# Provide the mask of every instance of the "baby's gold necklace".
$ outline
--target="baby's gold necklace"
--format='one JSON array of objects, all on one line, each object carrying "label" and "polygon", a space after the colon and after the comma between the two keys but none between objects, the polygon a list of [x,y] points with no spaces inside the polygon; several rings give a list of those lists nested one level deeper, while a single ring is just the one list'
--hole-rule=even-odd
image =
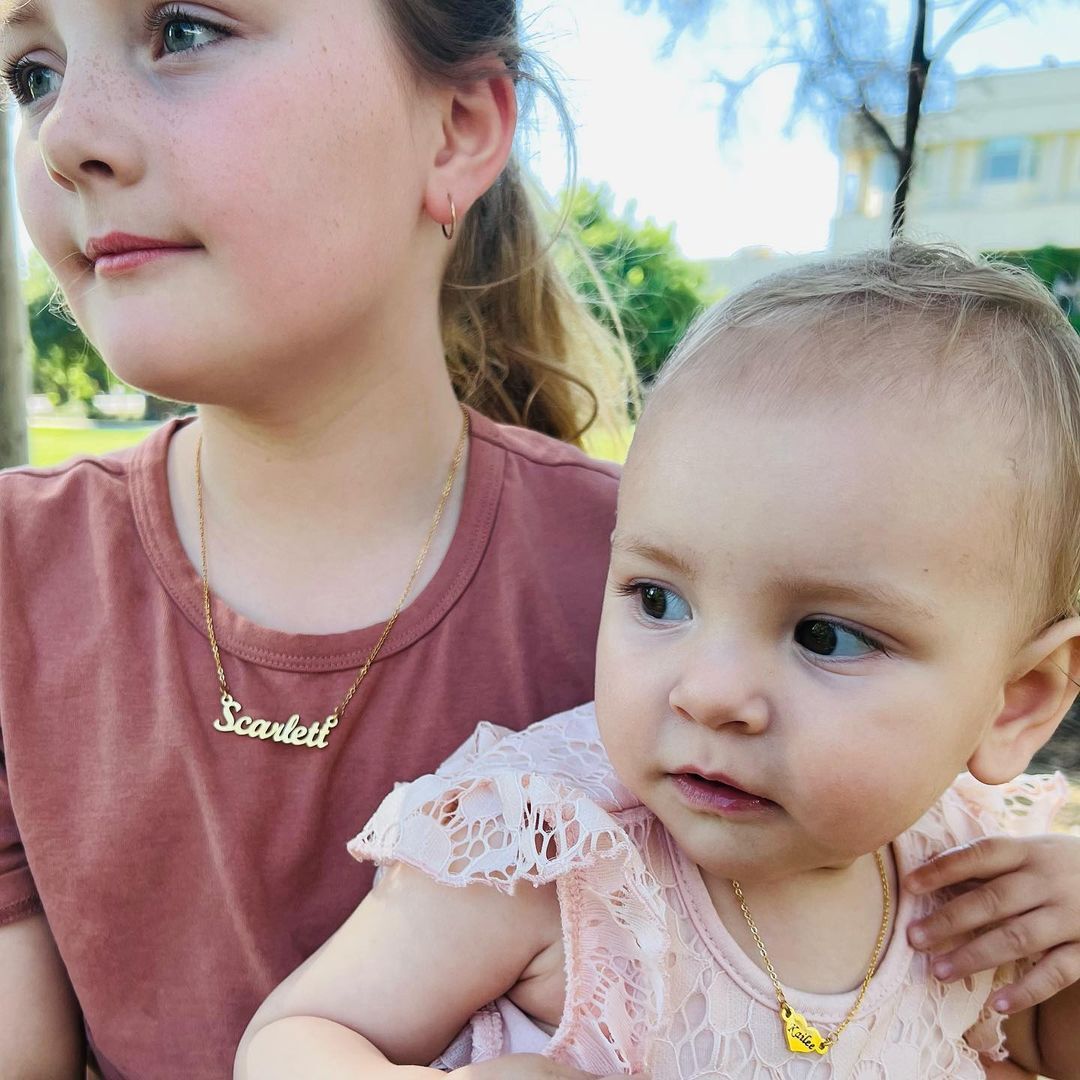
[{"label": "baby's gold necklace", "polygon": [[760,934],[748,908],[742,889],[738,881],[732,880],[733,889],[773,985],[780,1008],[780,1016],[789,1050],[795,1053],[815,1052],[823,1056],[837,1041],[840,1035],[858,1013],[877,965],[887,932],[890,910],[890,890],[885,866],[880,851],[874,852],[883,892],[883,913],[880,929],[867,971],[854,1004],[842,1021],[829,1035],[822,1037],[818,1030],[808,1024],[804,1016],[796,1012],[787,1000]]},{"label": "baby's gold necklace", "polygon": [[318,749],[326,748],[330,732],[337,726],[366,676],[395,624],[413,587],[427,555],[454,485],[467,444],[470,428],[468,413],[463,409],[463,425],[450,468],[425,540],[407,583],[393,612],[340,704],[322,723],[300,724],[300,713],[293,713],[284,721],[270,721],[244,714],[242,705],[231,695],[223,668],[211,608],[201,466],[202,437],[197,442],[195,458],[195,480],[198,515],[204,612],[207,631],[218,676],[222,714],[213,724],[216,730],[254,739],[291,746]]}]

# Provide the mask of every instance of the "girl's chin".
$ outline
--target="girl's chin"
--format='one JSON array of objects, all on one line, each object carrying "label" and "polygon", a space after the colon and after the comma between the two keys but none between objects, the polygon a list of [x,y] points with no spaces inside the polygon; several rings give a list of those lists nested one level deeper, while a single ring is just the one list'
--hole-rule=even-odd
[{"label": "girl's chin", "polygon": [[[229,380],[229,385],[223,385],[222,369],[214,367],[200,368],[182,356],[154,354],[149,350],[135,359],[107,352],[103,354],[110,369],[117,378],[141,392],[176,402],[209,404],[229,401],[243,390],[234,385],[236,380]],[[200,355],[207,355],[204,349]]]}]

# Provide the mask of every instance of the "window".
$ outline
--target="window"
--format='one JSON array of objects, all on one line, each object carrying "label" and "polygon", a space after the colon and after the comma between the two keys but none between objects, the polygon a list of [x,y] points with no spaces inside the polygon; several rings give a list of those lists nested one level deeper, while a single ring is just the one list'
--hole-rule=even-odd
[{"label": "window", "polygon": [[981,176],[982,182],[987,184],[1016,182],[1031,179],[1035,176],[1037,163],[1035,149],[1030,139],[1016,137],[993,139],[986,143],[983,149]]}]

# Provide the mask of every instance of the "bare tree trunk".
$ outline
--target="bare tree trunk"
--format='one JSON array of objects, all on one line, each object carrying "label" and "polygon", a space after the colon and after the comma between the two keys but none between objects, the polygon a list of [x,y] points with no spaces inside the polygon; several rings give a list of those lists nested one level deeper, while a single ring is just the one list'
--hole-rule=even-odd
[{"label": "bare tree trunk", "polygon": [[931,63],[926,51],[927,19],[927,0],[915,0],[915,20],[911,56],[908,69],[908,88],[905,121],[904,142],[897,157],[898,173],[891,219],[891,236],[894,240],[903,234],[906,221],[907,200],[915,161],[916,136],[921,114],[921,108]]},{"label": "bare tree trunk", "polygon": [[0,468],[27,463],[28,457],[26,402],[29,384],[26,346],[28,334],[26,309],[23,300],[18,270],[14,202],[9,163],[11,128],[7,114],[0,110]]}]

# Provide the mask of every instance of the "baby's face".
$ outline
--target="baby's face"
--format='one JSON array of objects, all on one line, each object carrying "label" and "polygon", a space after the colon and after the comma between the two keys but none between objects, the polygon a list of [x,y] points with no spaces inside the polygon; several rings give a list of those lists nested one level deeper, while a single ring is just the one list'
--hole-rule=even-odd
[{"label": "baby's face", "polygon": [[961,770],[997,712],[1016,641],[1016,612],[1011,588],[1014,480],[1006,450],[989,427],[935,407],[883,403],[755,409],[705,402],[660,404],[660,413],[646,418],[624,475],[598,653],[597,711],[607,751],[622,779],[657,814],[686,852],[706,870],[750,881],[847,863],[894,838],[923,814]]}]

